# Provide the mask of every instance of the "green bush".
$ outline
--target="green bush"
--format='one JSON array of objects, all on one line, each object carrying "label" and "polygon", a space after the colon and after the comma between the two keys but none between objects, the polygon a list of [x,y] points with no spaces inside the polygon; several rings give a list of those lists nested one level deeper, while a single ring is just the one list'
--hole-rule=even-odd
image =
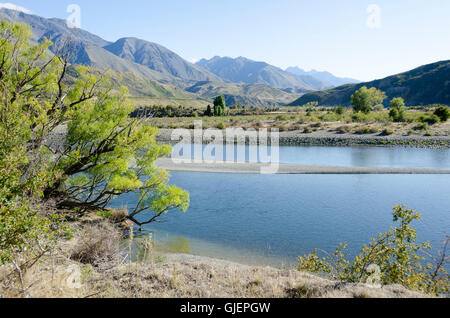
[{"label": "green bush", "polygon": [[428,124],[426,123],[423,123],[419,124],[415,127],[414,126],[414,130],[428,130]]},{"label": "green bush", "polygon": [[395,134],[393,133],[395,132],[387,128],[385,128],[384,130],[383,128],[382,135],[387,136]]},{"label": "green bush", "polygon": [[[346,258],[345,251],[347,244],[341,244],[332,255],[327,255],[321,259],[316,249],[312,254],[299,257],[299,263],[298,270],[326,274],[332,279],[351,283],[376,283],[384,285],[400,284],[409,289],[432,294],[446,294],[449,290],[449,276],[445,268],[446,263],[445,255],[449,238],[442,254],[444,257],[444,261],[439,260],[436,264],[424,264],[425,256],[431,248],[429,243],[416,244],[417,233],[415,228],[410,225],[415,221],[420,220],[420,214],[403,206],[396,206],[393,213],[393,220],[396,226],[386,233],[379,234],[377,238],[373,238],[369,244],[363,246],[361,252],[352,260]],[[380,270],[377,276],[373,276],[375,268]]]},{"label": "green bush", "polygon": [[434,116],[435,114],[439,118],[441,122],[447,122],[450,117],[450,111],[448,107],[442,106],[441,106],[434,112]]},{"label": "green bush", "polygon": [[288,117],[285,115],[280,115],[276,117],[276,120],[279,121],[284,121],[288,120]]},{"label": "green bush", "polygon": [[374,106],[374,111],[378,112],[382,112],[385,108],[383,104],[379,104]]},{"label": "green bush", "polygon": [[335,108],[334,107],[334,112],[339,115],[343,115],[345,112],[345,111],[344,107],[340,106]]},{"label": "green bush", "polygon": [[439,123],[441,120],[438,116],[433,114],[432,116],[428,117],[423,117],[420,119],[421,121],[430,125],[433,125]]}]

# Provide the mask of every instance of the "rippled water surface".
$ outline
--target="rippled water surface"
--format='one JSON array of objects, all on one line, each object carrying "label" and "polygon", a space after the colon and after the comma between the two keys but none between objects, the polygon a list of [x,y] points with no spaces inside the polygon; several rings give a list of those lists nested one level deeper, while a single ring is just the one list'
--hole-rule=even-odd
[{"label": "rippled water surface", "polygon": [[[171,212],[166,218],[167,222],[148,225],[144,230],[153,232],[157,241],[170,247],[170,251],[222,258],[249,264],[292,265],[298,256],[311,252],[315,248],[331,251],[341,242],[349,242],[349,252],[353,254],[359,250],[360,246],[378,233],[388,231],[392,223],[392,207],[401,203],[422,213],[422,219],[417,225],[420,240],[430,241],[437,247],[446,234],[450,234],[450,176],[446,175],[264,175],[210,174],[177,172],[172,174],[171,182],[189,191],[191,195],[191,206],[187,213]],[[291,147],[284,147],[280,150],[282,162],[337,165],[450,168],[448,151],[395,148],[345,148]],[[130,195],[124,195],[114,201],[114,206],[132,205],[137,199]]]}]

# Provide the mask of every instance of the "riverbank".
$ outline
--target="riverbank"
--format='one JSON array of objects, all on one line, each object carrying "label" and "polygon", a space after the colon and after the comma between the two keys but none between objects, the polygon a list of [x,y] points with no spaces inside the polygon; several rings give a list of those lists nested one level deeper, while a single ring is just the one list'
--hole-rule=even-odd
[{"label": "riverbank", "polygon": [[308,175],[315,174],[319,175],[334,174],[354,175],[373,174],[404,174],[430,174],[428,175],[450,174],[450,170],[411,168],[370,167],[352,167],[330,166],[301,165],[297,164],[279,164],[245,163],[223,162],[224,161],[199,163],[191,162],[178,162],[172,159],[159,159],[156,163],[157,168],[170,171],[187,172],[218,173],[245,174],[301,174]]},{"label": "riverbank", "polygon": [[[450,136],[431,136],[409,135],[392,135],[386,136],[378,133],[372,134],[337,133],[333,131],[317,130],[319,131],[308,133],[304,133],[304,131],[279,132],[279,145],[288,146],[335,146],[339,147],[354,146],[372,146],[395,147],[408,147],[419,148],[442,149],[450,149]],[[175,143],[180,140],[173,140],[172,136],[174,129],[160,129],[160,133],[158,137],[158,141],[166,143]],[[241,137],[247,138],[246,143],[251,145],[253,141],[248,139],[245,132]],[[188,130],[192,137],[194,130]],[[208,144],[208,141],[203,142]],[[191,141],[193,144],[193,137]]]},{"label": "riverbank", "polygon": [[410,291],[400,286],[386,286],[379,288],[363,284],[349,284],[332,281],[307,273],[291,269],[278,269],[270,267],[255,267],[211,258],[181,254],[154,254],[151,248],[145,251],[144,256],[136,261],[131,262],[126,248],[121,245],[123,229],[112,224],[105,218],[91,214],[71,225],[74,229],[73,236],[70,240],[60,239],[56,249],[23,275],[22,284],[26,289],[14,287],[14,280],[8,279],[14,271],[14,266],[0,266],[0,297],[67,298],[244,298],[420,298],[428,296]]}]

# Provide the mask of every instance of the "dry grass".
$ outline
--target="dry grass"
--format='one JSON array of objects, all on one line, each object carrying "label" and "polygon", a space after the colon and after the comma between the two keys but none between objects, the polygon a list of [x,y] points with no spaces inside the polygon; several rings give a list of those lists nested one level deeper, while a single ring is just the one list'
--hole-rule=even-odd
[{"label": "dry grass", "polygon": [[307,273],[303,273],[293,270],[281,270],[273,268],[252,267],[209,260],[201,259],[199,260],[187,260],[178,262],[158,263],[153,265],[135,264],[114,269],[106,277],[103,275],[93,276],[87,282],[93,290],[103,291],[98,297],[128,297],[132,298],[149,297],[216,298],[345,298],[357,298],[366,297],[375,298],[422,297],[422,295],[408,291],[399,286],[393,286],[382,288],[374,288],[364,285],[341,284],[329,281]]},{"label": "dry grass", "polygon": [[71,259],[82,264],[89,264],[95,267],[109,266],[113,266],[120,261],[121,250],[120,247],[121,234],[110,226],[108,225],[87,225],[78,235],[77,242],[71,250],[70,253],[70,259]]},{"label": "dry grass", "polygon": [[121,230],[107,222],[105,218],[91,217],[76,225],[78,229],[73,239],[61,242],[53,254],[49,255],[25,274],[24,279],[25,291],[17,287],[17,280],[7,278],[15,270],[10,266],[0,267],[0,297],[73,298],[95,297],[102,298],[163,298],[172,297],[195,298],[225,297],[232,298],[314,298],[381,297],[386,298],[423,297],[423,295],[409,291],[400,286],[394,286],[375,288],[365,285],[358,285],[333,282],[313,275],[292,270],[285,270],[267,267],[253,267],[207,258],[182,255],[165,255],[166,260],[156,255],[146,262],[129,262],[129,258],[121,258],[119,247],[121,239]]},{"label": "dry grass", "polygon": [[450,121],[429,126],[423,129],[424,124],[418,122],[420,115],[428,116],[433,112],[427,111],[408,110],[406,116],[409,121],[402,123],[394,123],[389,119],[388,110],[373,113],[366,115],[360,115],[353,118],[353,114],[351,110],[347,110],[343,115],[338,115],[327,110],[323,111],[318,110],[308,115],[303,108],[295,109],[295,113],[289,112],[273,114],[224,117],[178,118],[155,118],[150,120],[151,124],[157,127],[170,129],[179,128],[187,128],[192,127],[194,120],[202,120],[204,129],[215,128],[224,120],[228,120],[227,127],[248,129],[273,128],[278,128],[281,132],[292,131],[298,131],[302,132],[311,130],[316,131],[331,131],[337,134],[379,134],[385,129],[394,132],[395,135],[402,136],[410,135],[413,129],[416,135],[425,136],[428,134],[435,136],[450,136]]}]

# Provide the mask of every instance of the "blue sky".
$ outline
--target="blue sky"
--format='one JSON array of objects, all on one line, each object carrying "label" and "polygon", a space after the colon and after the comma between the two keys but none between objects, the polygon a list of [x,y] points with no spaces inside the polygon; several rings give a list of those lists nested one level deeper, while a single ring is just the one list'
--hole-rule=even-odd
[{"label": "blue sky", "polygon": [[[140,0],[117,1],[113,0],[38,0],[18,0],[12,2],[45,17],[67,18],[70,14],[66,12],[68,4],[78,4],[81,9],[81,27],[110,41],[114,41],[122,37],[133,36],[161,44],[174,51],[189,61],[216,56],[243,56],[285,68],[289,66],[298,66],[305,69],[327,70],[337,75],[356,78],[362,80],[371,80],[406,71],[424,64],[450,59],[450,0],[444,0],[316,0],[312,1],[294,0]],[[379,16],[376,11],[366,12],[370,4],[375,4],[381,10]],[[376,23],[368,24],[368,19]]]}]

